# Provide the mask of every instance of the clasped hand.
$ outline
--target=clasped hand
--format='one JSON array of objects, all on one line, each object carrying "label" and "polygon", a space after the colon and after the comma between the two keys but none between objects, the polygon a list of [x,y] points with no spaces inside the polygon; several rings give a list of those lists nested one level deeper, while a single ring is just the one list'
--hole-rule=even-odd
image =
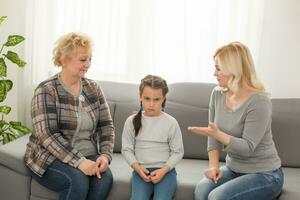
[{"label": "clasped hand", "polygon": [[93,160],[86,159],[80,163],[81,164],[77,167],[86,175],[91,176],[95,175],[99,178],[101,178],[101,173],[105,172],[108,168],[109,164],[108,159],[104,156],[100,156],[95,160],[97,161],[91,161]]},{"label": "clasped hand", "polygon": [[143,167],[136,163],[136,164],[133,165],[133,168],[145,182],[151,182],[155,184],[160,182],[165,175],[166,174],[167,174],[170,168],[167,166],[162,167],[164,168],[157,169],[151,172],[149,172],[149,170],[144,167]]}]

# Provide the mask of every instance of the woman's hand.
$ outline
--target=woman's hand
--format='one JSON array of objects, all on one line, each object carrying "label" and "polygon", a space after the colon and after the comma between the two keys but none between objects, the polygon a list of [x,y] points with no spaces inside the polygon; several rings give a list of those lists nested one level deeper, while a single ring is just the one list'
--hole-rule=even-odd
[{"label": "woman's hand", "polygon": [[168,166],[164,166],[164,167],[153,171],[153,172],[150,173],[150,177],[152,182],[153,183],[155,184],[160,182],[166,174],[170,171],[170,167]]},{"label": "woman's hand", "polygon": [[215,123],[209,123],[208,127],[188,127],[188,130],[197,134],[204,136],[208,136],[214,138],[220,142],[225,145],[228,145],[230,141],[230,135],[227,134],[223,132],[219,129]]},{"label": "woman's hand", "polygon": [[205,136],[212,136],[212,137],[216,136],[219,132],[219,130],[216,124],[214,123],[209,123],[208,127],[188,127],[188,130],[195,133]]},{"label": "woman's hand", "polygon": [[96,167],[95,165],[96,176],[99,178],[101,178],[101,173],[105,172],[108,168],[109,164],[109,162],[108,158],[102,155],[100,156],[96,159]]},{"label": "woman's hand", "polygon": [[212,168],[207,168],[209,169],[205,170],[204,175],[208,178],[212,180],[216,183],[217,183],[217,182],[223,175],[223,173],[219,168],[215,167],[210,167]]},{"label": "woman's hand", "polygon": [[148,170],[144,167],[140,166],[137,162],[132,164],[132,168],[136,171],[145,182],[151,182],[150,174]]},{"label": "woman's hand", "polygon": [[79,164],[78,169],[82,171],[85,175],[90,176],[95,175],[96,171],[96,162],[95,162],[91,160],[86,159],[84,160]]}]

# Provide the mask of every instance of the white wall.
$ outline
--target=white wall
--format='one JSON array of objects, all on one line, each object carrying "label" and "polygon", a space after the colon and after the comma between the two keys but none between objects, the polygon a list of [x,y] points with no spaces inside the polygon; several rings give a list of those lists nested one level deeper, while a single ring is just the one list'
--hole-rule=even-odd
[{"label": "white wall", "polygon": [[261,41],[261,47],[259,61],[256,66],[260,77],[273,97],[290,98],[300,98],[300,30],[300,0],[265,0],[265,11]]},{"label": "white wall", "polygon": [[[259,58],[256,64],[258,71],[260,77],[265,84],[267,88],[271,93],[272,97],[289,98],[300,98],[300,66],[298,65],[300,56],[300,0],[265,0],[265,13],[261,41],[261,48],[259,54]],[[0,7],[0,15],[7,15],[8,17],[6,21],[0,26],[0,41],[5,40],[8,34],[25,34],[25,16],[26,0],[1,0]],[[12,113],[9,115],[9,119],[14,119],[18,116],[22,121],[24,115],[16,112],[18,110],[22,110],[22,98],[18,91],[22,82],[24,74],[22,70],[17,70],[17,67],[9,64],[8,75],[14,82],[14,86],[13,91],[10,92],[6,101],[13,109]],[[25,45],[23,43],[17,50],[23,58]]]},{"label": "white wall", "polygon": [[[5,21],[1,24],[0,29],[0,41],[1,47],[3,42],[5,42],[9,34],[10,35],[18,34],[23,36],[25,32],[25,10],[26,0],[18,1],[20,0],[1,0],[0,5],[0,16],[8,16]],[[23,76],[23,69],[18,69],[17,65],[11,63],[7,59],[6,63],[8,67],[8,77],[13,81],[14,85],[12,90],[8,94],[7,98],[4,103],[7,105],[12,107],[12,112],[4,119],[9,120],[17,120],[17,119],[21,120],[18,113],[21,104],[22,98],[18,94],[19,84],[21,84],[20,78],[21,80]],[[24,58],[24,50],[25,46],[24,42],[17,46],[10,49],[18,53],[21,58]],[[1,53],[5,53],[5,51]],[[3,105],[3,103],[0,104]]]}]

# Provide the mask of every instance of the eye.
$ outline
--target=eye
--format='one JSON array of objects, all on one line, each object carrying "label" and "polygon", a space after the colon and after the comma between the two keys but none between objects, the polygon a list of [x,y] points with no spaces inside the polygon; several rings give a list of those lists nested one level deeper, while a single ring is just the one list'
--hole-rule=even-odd
[{"label": "eye", "polygon": [[216,71],[221,71],[220,67],[216,65],[215,68]]}]

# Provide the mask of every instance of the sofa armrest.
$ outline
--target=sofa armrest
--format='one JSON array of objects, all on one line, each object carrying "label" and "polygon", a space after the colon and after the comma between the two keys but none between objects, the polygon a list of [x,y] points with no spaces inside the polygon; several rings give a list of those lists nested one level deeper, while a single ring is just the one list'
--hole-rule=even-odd
[{"label": "sofa armrest", "polygon": [[27,144],[29,140],[29,135],[25,135],[7,144],[0,146],[0,165],[1,165],[19,173],[23,175],[28,176],[30,175],[29,172],[24,163],[24,156],[26,149]]}]

